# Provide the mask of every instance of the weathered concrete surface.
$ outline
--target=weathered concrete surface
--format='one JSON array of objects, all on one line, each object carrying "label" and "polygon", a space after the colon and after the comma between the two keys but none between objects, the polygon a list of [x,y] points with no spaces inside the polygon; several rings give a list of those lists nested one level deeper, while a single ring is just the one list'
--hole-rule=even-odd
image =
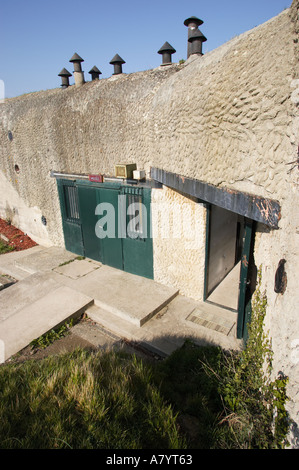
[{"label": "weathered concrete surface", "polygon": [[[30,342],[73,317],[80,316],[94,300],[81,293],[67,287],[51,282],[51,279],[47,284],[47,293],[41,294],[39,281],[31,278],[31,285],[27,286],[29,290],[24,294],[33,293],[35,300],[27,298],[27,302],[24,302],[23,297],[15,290],[18,290],[23,281],[7,289],[11,289],[7,305],[1,295],[1,303],[5,305],[6,309],[11,311],[0,322],[0,338],[4,345],[4,361],[28,345]],[[23,305],[20,307],[20,298]]]},{"label": "weathered concrete surface", "polygon": [[16,261],[20,261],[23,257],[27,257],[29,253],[37,253],[45,248],[39,245],[37,245],[27,250],[21,251],[13,251],[5,254],[5,256],[1,255],[0,260],[0,273],[9,275],[16,279],[16,280],[20,280],[24,279],[30,275],[29,271],[25,271],[19,267],[16,266]]},{"label": "weathered concrete surface", "polygon": [[189,296],[197,300],[202,300],[204,291],[205,236],[206,232],[206,209],[203,204],[199,204],[195,198],[185,197],[187,196],[167,188],[163,190],[157,189],[152,190],[152,201],[151,208],[153,239],[154,263],[154,279],[159,282],[169,286],[177,287],[182,295]]},{"label": "weathered concrete surface", "polygon": [[[223,319],[224,311],[218,307],[211,306],[202,302],[197,302],[189,298],[179,295],[174,298],[169,304],[140,328],[120,317],[96,305],[94,305],[87,309],[87,315],[106,329],[121,337],[129,340],[149,349],[154,353],[167,356],[183,345],[187,339],[193,340],[196,344],[203,345],[219,345],[225,349],[232,349],[239,350],[242,346],[242,341],[236,339],[232,331],[230,335],[224,334],[214,330],[189,321],[187,318],[195,309],[201,309],[214,313]],[[232,325],[237,316],[226,310],[227,319]]]},{"label": "weathered concrete surface", "polygon": [[[90,260],[75,260],[61,267],[69,267],[64,273],[58,273],[56,267],[52,268],[53,260],[51,249],[41,249],[24,257],[22,252],[18,252],[23,265],[26,269],[26,258],[32,270],[32,258],[37,271],[33,274],[29,275],[12,286],[0,292],[0,337],[5,347],[5,360],[26,346],[33,340],[71,317],[85,312],[106,330],[119,338],[141,343],[151,349],[167,355],[182,345],[186,338],[191,338],[201,344],[219,344],[227,348],[240,348],[241,342],[235,340],[234,334],[226,335],[203,327],[186,320],[189,314],[201,305],[193,300],[177,295],[178,291],[142,277],[129,274],[107,266],[103,266]],[[79,276],[77,261],[86,267],[86,263],[93,265],[95,269],[83,270]],[[9,254],[0,256],[0,272],[7,263],[3,261]],[[228,321],[235,322],[228,311]],[[40,269],[38,269],[38,257],[40,261]],[[223,312],[218,309],[223,317]]]},{"label": "weathered concrete surface", "polygon": [[58,266],[53,269],[57,273],[69,277],[73,279],[77,279],[90,273],[99,268],[102,264],[86,259],[75,259],[70,262],[67,262]]},{"label": "weathered concrete surface", "polygon": [[[101,268],[94,270],[87,275],[80,277],[76,282],[71,285],[79,291],[83,292],[94,299],[95,304],[136,325],[141,326],[153,316],[171,300],[175,296],[178,294],[178,289],[162,285],[149,279],[134,275],[103,265]],[[68,267],[72,268],[72,262]]]},{"label": "weathered concrete surface", "polygon": [[67,251],[63,248],[53,246],[46,249],[43,249],[33,253],[29,253],[21,258],[15,261],[16,267],[20,268],[25,271],[29,273],[33,274],[37,272],[46,272],[58,267],[58,266],[71,261],[77,258],[75,254]]}]

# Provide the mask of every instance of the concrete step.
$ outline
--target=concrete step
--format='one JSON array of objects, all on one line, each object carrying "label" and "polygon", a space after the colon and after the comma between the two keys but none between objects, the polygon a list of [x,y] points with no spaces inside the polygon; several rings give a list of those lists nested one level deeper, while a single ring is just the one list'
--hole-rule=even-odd
[{"label": "concrete step", "polygon": [[[93,299],[77,291],[66,286],[56,286],[56,289],[52,284],[50,291],[41,295],[34,301],[23,302],[20,308],[13,309],[12,305],[10,315],[6,315],[5,319],[0,322],[0,340],[2,351],[2,361],[6,360],[28,345],[35,339],[72,318],[79,317],[93,303]],[[10,291],[16,286],[13,286],[5,291]]]},{"label": "concrete step", "polygon": [[149,351],[153,354],[163,357],[167,357],[169,355],[177,348],[177,344],[168,340],[164,337],[160,338],[154,338],[150,332],[139,327],[121,317],[101,308],[96,305],[91,305],[86,311],[87,316],[98,325],[109,335],[113,337],[128,341],[132,343],[138,348]]},{"label": "concrete step", "polygon": [[0,273],[5,274],[11,276],[17,280],[22,280],[29,276],[31,273],[19,266],[17,266],[17,263],[20,263],[21,259],[28,256],[29,254],[33,254],[37,255],[39,252],[43,251],[43,247],[39,246],[35,246],[27,250],[21,251],[13,251],[0,256]]},{"label": "concrete step", "polygon": [[140,327],[150,320],[154,316],[174,298],[178,295],[179,291],[177,289],[162,285],[152,280],[148,279],[106,266],[105,265],[76,281],[76,285],[79,290],[94,299],[95,305],[131,323],[136,326]]}]

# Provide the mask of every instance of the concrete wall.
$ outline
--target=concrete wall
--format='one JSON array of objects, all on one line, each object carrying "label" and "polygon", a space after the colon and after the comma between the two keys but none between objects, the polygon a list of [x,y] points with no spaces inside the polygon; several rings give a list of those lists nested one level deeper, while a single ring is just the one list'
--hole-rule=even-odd
[{"label": "concrete wall", "polygon": [[188,296],[198,300],[203,300],[204,290],[205,256],[206,212],[204,205],[199,203],[195,200],[168,188],[164,187],[163,191],[159,189],[152,190],[152,217],[153,239],[154,267],[154,279],[161,283],[179,288],[182,295]]},{"label": "concrete wall", "polygon": [[[274,374],[281,370],[290,376],[289,392],[291,397],[289,408],[295,422],[299,423],[299,380],[298,249],[298,229],[299,183],[297,166],[289,173],[291,167],[288,163],[296,160],[299,141],[298,107],[299,99],[298,46],[298,0],[294,0],[292,7],[266,23],[247,32],[202,57],[192,57],[183,64],[127,75],[121,75],[75,87],[45,91],[6,100],[0,106],[0,168],[1,172],[0,217],[8,217],[35,240],[49,244],[63,244],[59,204],[55,180],[50,177],[50,170],[89,173],[101,172],[113,175],[115,163],[135,163],[148,174],[151,166],[211,183],[218,187],[230,188],[278,200],[281,205],[281,218],[278,230],[273,231],[259,224],[254,254],[256,266],[262,265],[262,276],[268,299],[267,327],[272,338],[275,362]],[[154,242],[154,267],[156,280],[181,287],[182,293],[201,299],[203,293],[205,209],[185,196],[165,188],[153,191],[153,201],[167,202],[171,207],[175,202],[187,202],[200,224],[200,244],[189,249],[177,239],[170,244],[159,235]],[[286,258],[287,288],[283,295],[274,293],[274,278],[279,261]],[[41,224],[41,215],[47,218],[47,226]],[[14,171],[15,164],[19,166],[19,174]],[[8,131],[12,131],[12,141],[8,137]]]}]

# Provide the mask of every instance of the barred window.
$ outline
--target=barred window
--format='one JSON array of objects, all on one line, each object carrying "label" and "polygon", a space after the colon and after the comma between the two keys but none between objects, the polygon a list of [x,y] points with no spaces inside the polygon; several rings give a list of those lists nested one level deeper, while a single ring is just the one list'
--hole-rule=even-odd
[{"label": "barred window", "polygon": [[65,185],[64,188],[65,202],[67,219],[75,221],[77,221],[80,219],[79,208],[78,196],[77,187],[69,185]]},{"label": "barred window", "polygon": [[125,192],[127,196],[127,237],[134,239],[144,240],[146,237],[146,211],[143,202],[142,193],[142,189],[138,188],[125,188]]}]

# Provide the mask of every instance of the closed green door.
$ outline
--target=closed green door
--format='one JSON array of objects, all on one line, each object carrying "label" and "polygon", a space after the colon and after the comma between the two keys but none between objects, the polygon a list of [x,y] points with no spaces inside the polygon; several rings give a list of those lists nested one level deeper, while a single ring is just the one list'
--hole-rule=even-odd
[{"label": "closed green door", "polygon": [[121,238],[118,238],[118,199],[119,191],[118,187],[114,188],[107,188],[95,186],[81,182],[77,182],[82,226],[84,246],[86,257],[96,260],[108,265],[123,270],[122,242]]},{"label": "closed green door", "polygon": [[61,209],[66,249],[70,251],[119,269],[148,278],[153,278],[153,248],[151,234],[151,190],[145,188],[123,187],[119,184],[109,183],[98,185],[82,180],[78,181],[57,180]]},{"label": "closed green door", "polygon": [[123,254],[124,270],[128,272],[148,278],[153,279],[153,247],[151,233],[151,190],[144,188],[129,188],[123,188],[124,201],[122,210],[126,210],[126,233],[123,239]]},{"label": "closed green door", "polygon": [[84,257],[84,248],[82,230],[78,198],[77,188],[75,185],[74,181],[58,179],[57,184],[60,203],[65,245],[66,249],[71,252]]},{"label": "closed green door", "polygon": [[99,191],[96,188],[78,184],[78,193],[82,226],[83,240],[84,242],[85,256],[91,259],[98,261],[103,262],[103,253],[102,246],[98,237],[96,236],[95,229],[98,218],[95,213],[98,202],[97,192]]},{"label": "closed green door", "polygon": [[102,262],[108,265],[119,269],[123,269],[122,239],[118,237],[118,220],[119,216],[118,205],[118,201],[119,191],[116,189],[108,189],[102,188],[97,190],[97,200],[98,204],[96,209],[98,219],[97,224],[97,235],[104,238],[99,238],[101,246],[102,254]]}]

